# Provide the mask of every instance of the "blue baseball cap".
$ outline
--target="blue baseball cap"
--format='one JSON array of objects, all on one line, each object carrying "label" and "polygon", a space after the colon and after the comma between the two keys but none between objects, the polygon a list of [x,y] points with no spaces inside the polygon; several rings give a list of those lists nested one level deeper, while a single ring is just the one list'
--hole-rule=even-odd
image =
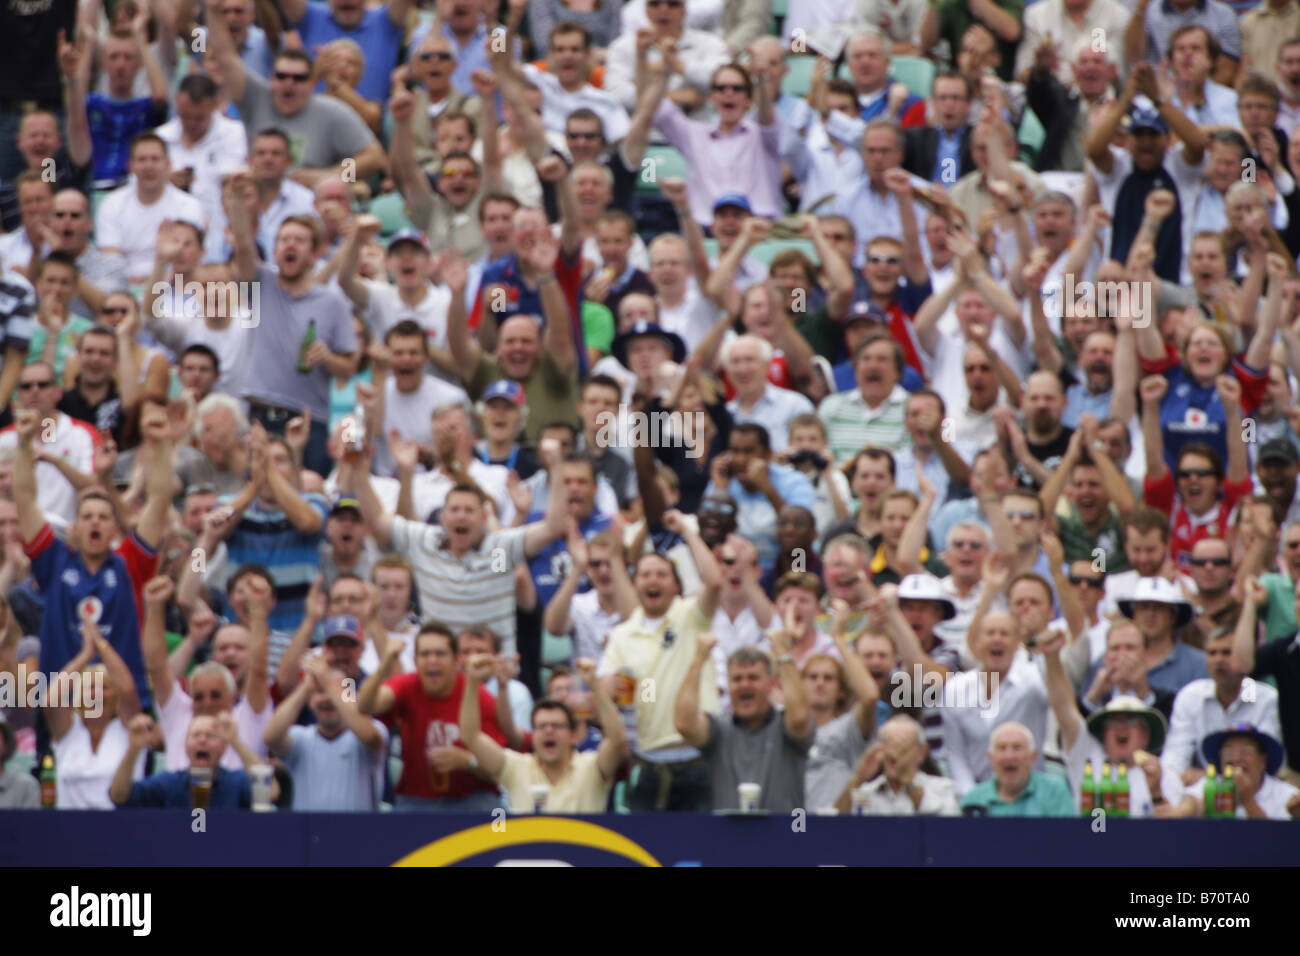
[{"label": "blue baseball cap", "polygon": [[405,242],[414,243],[427,253],[432,252],[427,238],[423,232],[417,229],[409,227],[398,231],[387,241],[386,251],[391,252],[396,245]]},{"label": "blue baseball cap", "polygon": [[1129,112],[1129,131],[1135,133],[1141,129],[1148,129],[1160,133],[1169,133],[1169,127],[1156,109],[1134,106]]},{"label": "blue baseball cap", "polygon": [[345,637],[350,638],[358,644],[362,643],[362,632],[360,623],[355,617],[348,615],[336,615],[326,620],[323,630],[323,637],[326,642],[335,637]]},{"label": "blue baseball cap", "polygon": [[485,402],[495,399],[505,399],[515,406],[522,407],[525,403],[525,393],[523,387],[517,382],[506,379],[502,379],[491,383],[481,396],[481,401]]},{"label": "blue baseball cap", "polygon": [[889,317],[880,307],[871,300],[864,299],[853,303],[845,320],[845,327],[859,321],[869,321],[888,326]]},{"label": "blue baseball cap", "polygon": [[752,208],[746,196],[742,194],[727,194],[718,198],[713,205],[714,214],[725,207],[736,207],[748,214],[752,214]]}]

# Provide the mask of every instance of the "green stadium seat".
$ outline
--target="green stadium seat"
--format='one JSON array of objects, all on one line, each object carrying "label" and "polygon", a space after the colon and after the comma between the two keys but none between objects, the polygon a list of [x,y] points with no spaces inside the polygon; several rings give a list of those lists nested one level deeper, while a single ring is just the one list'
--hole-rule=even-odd
[{"label": "green stadium seat", "polygon": [[1029,166],[1034,166],[1045,139],[1045,130],[1035,112],[1027,107],[1024,112],[1018,132],[1018,142],[1020,146],[1020,161]]},{"label": "green stadium seat", "polygon": [[894,56],[891,63],[891,72],[894,79],[905,84],[916,95],[923,98],[929,97],[937,68],[933,62],[922,57],[904,56]]},{"label": "green stadium seat", "polygon": [[813,70],[818,58],[814,56],[789,56],[786,61],[789,69],[782,81],[782,93],[796,97],[805,97],[811,88]]},{"label": "green stadium seat", "polygon": [[[891,60],[891,76],[896,81],[904,83],[913,94],[926,99],[930,94],[933,81],[937,71],[934,63],[922,57],[896,56]],[[836,73],[841,79],[852,80],[848,64],[844,62]]]},{"label": "green stadium seat", "polygon": [[659,180],[671,178],[688,178],[687,165],[683,155],[673,147],[665,145],[649,145],[647,149],[637,181],[637,191],[641,193],[659,193]]},{"label": "green stadium seat", "polygon": [[796,249],[804,254],[815,264],[819,262],[814,245],[810,240],[802,239],[779,239],[763,241],[754,246],[749,253],[751,257],[767,266],[776,255],[788,249]]},{"label": "green stadium seat", "polygon": [[369,212],[381,220],[380,236],[385,239],[402,229],[415,227],[405,215],[404,201],[400,193],[393,192],[378,196],[369,204]]}]

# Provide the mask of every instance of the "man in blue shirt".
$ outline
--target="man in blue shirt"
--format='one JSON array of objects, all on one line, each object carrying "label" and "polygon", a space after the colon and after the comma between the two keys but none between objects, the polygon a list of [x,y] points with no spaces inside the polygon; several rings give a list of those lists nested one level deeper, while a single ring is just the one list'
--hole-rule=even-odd
[{"label": "man in blue shirt", "polygon": [[[107,77],[108,95],[92,92],[87,97],[87,114],[92,144],[95,187],[99,189],[114,188],[125,180],[131,143],[136,135],[160,125],[168,118],[168,81],[146,35],[150,10],[142,5],[142,15],[133,20],[129,31],[116,32],[110,35],[103,47],[103,63]],[[143,65],[151,94],[146,97],[135,97],[133,93],[137,74]],[[90,69],[90,57],[85,57],[81,65],[82,70]]]},{"label": "man in blue shirt", "polygon": [[[559,469],[564,488],[571,535],[576,531],[584,539],[589,539],[607,528],[610,522],[610,516],[599,512],[596,507],[597,476],[594,463],[585,453],[576,452],[567,456]],[[567,539],[557,538],[531,558],[529,567],[537,593],[538,607],[546,607],[570,571],[572,559],[569,554]],[[535,510],[528,517],[528,522],[544,520],[543,510]],[[583,591],[591,589],[588,581]]]},{"label": "man in blue shirt", "polygon": [[132,782],[132,773],[140,753],[151,744],[153,721],[147,714],[138,714],[130,723],[128,749],[117,769],[109,790],[110,796],[116,806],[164,808],[192,808],[194,804],[191,787],[191,772],[199,768],[211,771],[211,785],[207,809],[248,809],[252,806],[251,782],[243,770],[233,771],[220,767],[220,760],[236,727],[228,714],[216,716],[194,716],[186,736],[186,752],[189,762],[188,769],[160,773]]},{"label": "man in blue shirt", "polygon": [[356,90],[362,97],[375,102],[386,102],[390,89],[390,75],[397,65],[409,14],[413,5],[411,0],[390,0],[384,5],[367,9],[363,0],[330,0],[329,5],[301,0],[283,0],[281,8],[288,22],[298,30],[304,48],[314,61],[323,46],[339,38],[353,39],[361,48],[365,62],[365,68]]},{"label": "man in blue shirt", "polygon": [[727,453],[715,456],[711,465],[711,480],[705,492],[706,496],[716,491],[730,494],[737,504],[737,531],[753,543],[758,551],[760,565],[765,571],[774,565],[778,549],[776,534],[778,512],[787,505],[799,505],[811,511],[815,503],[815,491],[807,477],[795,469],[771,462],[772,453],[767,429],[756,423],[745,423],[731,429]]}]

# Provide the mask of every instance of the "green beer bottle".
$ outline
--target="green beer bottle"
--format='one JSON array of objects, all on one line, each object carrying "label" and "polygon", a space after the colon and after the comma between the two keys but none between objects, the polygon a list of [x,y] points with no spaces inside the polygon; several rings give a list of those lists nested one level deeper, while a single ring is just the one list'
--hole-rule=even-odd
[{"label": "green beer bottle", "polygon": [[1219,816],[1225,818],[1235,818],[1236,802],[1236,785],[1234,777],[1234,768],[1230,765],[1223,767],[1223,772],[1218,787],[1218,799],[1217,808]]},{"label": "green beer bottle", "polygon": [[1091,761],[1086,761],[1080,791],[1080,807],[1082,815],[1089,816],[1098,805],[1097,785],[1095,780]]},{"label": "green beer bottle", "polygon": [[300,350],[298,359],[297,370],[300,374],[307,374],[311,372],[312,368],[308,363],[307,356],[309,349],[316,339],[316,324],[314,319],[309,321],[308,325],[300,346]]},{"label": "green beer bottle", "polygon": [[39,778],[42,808],[54,808],[57,803],[56,774],[52,755],[47,755],[43,758]]},{"label": "green beer bottle", "polygon": [[1203,813],[1204,817],[1212,818],[1217,816],[1218,791],[1215,766],[1211,764],[1207,766],[1203,791],[1203,800],[1204,806]]},{"label": "green beer bottle", "polygon": [[1127,763],[1121,763],[1119,767],[1119,777],[1115,787],[1115,811],[1118,816],[1126,817],[1130,816],[1130,785],[1127,775]]},{"label": "green beer bottle", "polygon": [[1110,762],[1104,762],[1102,766],[1102,775],[1100,786],[1101,806],[1107,814],[1115,811],[1115,784],[1112,776]]}]

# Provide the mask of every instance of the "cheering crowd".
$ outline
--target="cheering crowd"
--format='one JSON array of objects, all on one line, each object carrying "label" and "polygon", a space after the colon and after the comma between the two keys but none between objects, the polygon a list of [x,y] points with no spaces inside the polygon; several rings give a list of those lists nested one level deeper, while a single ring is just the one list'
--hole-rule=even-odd
[{"label": "cheering crowd", "polygon": [[1070,817],[1098,807],[1140,817],[1300,818],[1300,0],[931,0],[435,0],[54,0],[0,10],[0,406],[0,807],[191,806],[200,779],[210,807],[250,807],[266,774],[283,810],[809,812]]}]

